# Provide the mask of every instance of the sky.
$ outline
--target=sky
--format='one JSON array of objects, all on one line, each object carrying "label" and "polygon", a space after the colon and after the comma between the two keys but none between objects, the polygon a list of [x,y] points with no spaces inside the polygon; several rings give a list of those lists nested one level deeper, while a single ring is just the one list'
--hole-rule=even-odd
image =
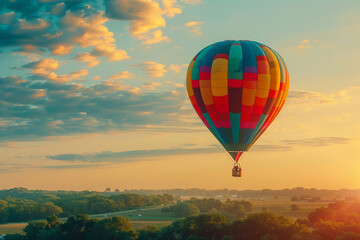
[{"label": "sky", "polygon": [[[329,189],[360,188],[360,71],[360,2],[356,0],[251,1],[237,0],[1,0],[0,5],[0,189],[23,187],[34,189],[94,190],[101,191],[109,187],[113,189],[225,188],[234,189],[276,189],[300,187]],[[231,178],[232,159],[202,123],[192,108],[184,86],[188,64],[199,51],[210,44],[227,39],[251,40],[263,43],[276,50],[284,59],[290,74],[290,90],[286,103],[277,118],[251,149],[242,156],[243,178]]]}]

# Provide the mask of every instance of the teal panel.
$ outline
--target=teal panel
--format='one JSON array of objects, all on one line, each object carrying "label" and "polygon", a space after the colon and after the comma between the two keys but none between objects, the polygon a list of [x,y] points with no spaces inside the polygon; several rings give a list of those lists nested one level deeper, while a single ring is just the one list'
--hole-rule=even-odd
[{"label": "teal panel", "polygon": [[239,135],[240,123],[241,113],[231,113],[230,111],[230,115],[231,127],[233,139],[233,143],[239,143]]}]

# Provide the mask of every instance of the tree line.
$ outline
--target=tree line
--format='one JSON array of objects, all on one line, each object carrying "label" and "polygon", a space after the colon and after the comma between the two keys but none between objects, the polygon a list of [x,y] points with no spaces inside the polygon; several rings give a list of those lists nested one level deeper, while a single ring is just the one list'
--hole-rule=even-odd
[{"label": "tree line", "polygon": [[201,199],[195,198],[190,198],[190,200],[179,202],[175,205],[170,206],[162,208],[162,212],[175,212],[176,216],[181,218],[182,217],[186,217],[198,215],[200,213],[220,213],[225,216],[229,219],[235,219],[245,217],[247,213],[251,212],[253,209],[252,203],[248,201],[240,200],[242,201],[228,199],[224,202],[217,199],[211,198],[205,198]]},{"label": "tree line", "polygon": [[224,216],[218,213],[206,214],[202,214],[181,219],[161,229],[153,225],[150,225],[143,229],[135,230],[128,219],[121,217],[106,218],[101,220],[91,219],[86,215],[78,215],[69,217],[64,223],[59,222],[56,216],[49,217],[47,221],[31,222],[24,229],[25,235],[15,234],[6,236],[8,240],[58,240],[62,239],[73,240],[171,240],[177,240],[181,239],[188,240],[360,240],[360,202],[336,202],[328,205],[328,207],[320,208],[311,213],[307,219],[299,219],[295,221],[285,217],[276,215],[270,212],[253,213],[241,218],[231,221]]},{"label": "tree line", "polygon": [[54,215],[62,217],[66,217],[78,214],[93,214],[104,213],[151,206],[158,206],[164,204],[171,204],[175,199],[174,197],[168,194],[156,195],[123,194],[111,195],[109,196],[103,195],[85,194],[83,195],[69,196],[61,198],[60,197],[36,201],[38,200],[22,199],[7,197],[2,200],[0,198],[0,223],[17,222],[29,221],[36,219],[45,219],[46,217]]}]

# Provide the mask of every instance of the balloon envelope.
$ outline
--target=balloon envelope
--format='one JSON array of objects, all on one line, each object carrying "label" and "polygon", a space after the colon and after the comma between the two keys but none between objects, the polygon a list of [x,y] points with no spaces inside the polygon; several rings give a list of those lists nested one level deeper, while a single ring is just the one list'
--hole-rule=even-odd
[{"label": "balloon envelope", "polygon": [[247,151],[268,127],[278,114],[284,104],[289,88],[289,75],[285,64],[279,54],[266,45],[252,41],[242,41],[228,40],[209,45],[199,52],[193,59],[189,65],[187,73],[187,92],[193,106],[200,118],[212,133],[237,162],[243,151]]}]

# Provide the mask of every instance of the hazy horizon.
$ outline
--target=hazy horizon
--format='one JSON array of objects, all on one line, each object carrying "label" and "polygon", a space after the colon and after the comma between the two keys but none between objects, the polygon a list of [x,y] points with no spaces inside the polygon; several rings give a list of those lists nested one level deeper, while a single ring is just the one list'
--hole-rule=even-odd
[{"label": "hazy horizon", "polygon": [[[174,188],[245,189],[278,189],[298,187],[325,189],[360,189],[360,112],[356,109],[360,104],[360,76],[358,72],[360,45],[360,2],[354,0],[285,2],[280,0],[255,2],[251,1],[161,0],[125,0],[87,1],[68,3],[63,1],[17,0],[17,2],[5,1],[0,6],[0,190],[22,186],[29,189],[85,189],[103,190],[108,187],[112,189],[170,189]],[[286,63],[290,77],[290,89],[287,101],[279,115],[250,151],[242,155],[243,178],[232,178],[231,173],[233,160],[198,118],[189,101],[184,87],[188,63],[199,51],[210,44],[227,39],[247,39],[264,43],[279,53]]]}]

